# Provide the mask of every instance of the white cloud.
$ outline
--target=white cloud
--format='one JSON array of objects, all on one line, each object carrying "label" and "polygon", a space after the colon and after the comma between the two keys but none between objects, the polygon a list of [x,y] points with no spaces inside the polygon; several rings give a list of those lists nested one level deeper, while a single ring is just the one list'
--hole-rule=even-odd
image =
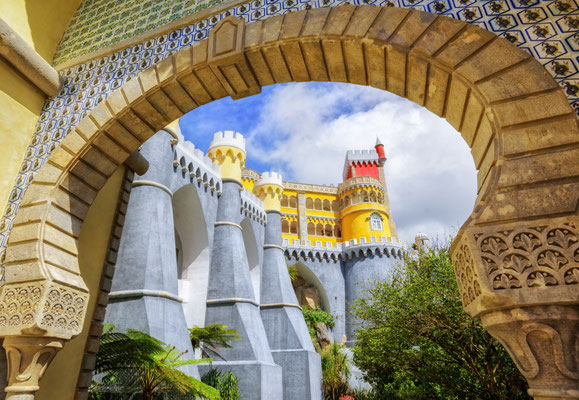
[{"label": "white cloud", "polygon": [[340,183],[345,152],[350,149],[365,149],[373,147],[377,135],[384,143],[387,155],[386,174],[393,214],[401,239],[410,242],[418,230],[442,239],[455,232],[472,211],[476,189],[476,175],[469,149],[458,133],[446,122],[423,108],[389,93],[372,88],[343,84],[330,84],[324,85],[307,83],[277,86],[264,99],[256,127],[248,135],[248,157],[260,157],[284,174],[284,179],[325,184]]}]

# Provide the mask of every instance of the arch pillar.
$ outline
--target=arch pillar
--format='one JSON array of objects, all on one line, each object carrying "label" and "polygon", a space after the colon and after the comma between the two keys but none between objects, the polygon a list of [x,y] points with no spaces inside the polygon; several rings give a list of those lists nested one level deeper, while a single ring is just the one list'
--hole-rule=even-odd
[{"label": "arch pillar", "polygon": [[480,318],[485,329],[503,344],[530,385],[529,394],[536,399],[579,399],[579,310],[577,306],[579,275],[578,262],[579,248],[578,220],[574,217],[544,219],[527,223],[505,224],[484,229],[471,227],[464,230],[453,245],[452,258],[465,310],[473,316]]}]

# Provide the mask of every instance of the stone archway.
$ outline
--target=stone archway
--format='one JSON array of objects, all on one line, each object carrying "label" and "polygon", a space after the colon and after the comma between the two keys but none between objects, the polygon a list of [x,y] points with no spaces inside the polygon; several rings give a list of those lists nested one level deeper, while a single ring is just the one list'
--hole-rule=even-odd
[{"label": "stone archway", "polygon": [[[489,32],[463,22],[414,10],[347,5],[286,14],[247,25],[228,17],[212,30],[208,39],[175,54],[124,84],[84,118],[40,169],[26,193],[12,229],[5,262],[7,284],[0,297],[0,329],[12,368],[23,370],[34,352],[45,351],[42,344],[60,342],[80,333],[88,295],[77,265],[77,242],[80,226],[100,187],[133,150],[168,123],[200,105],[229,95],[235,99],[260,92],[260,86],[291,81],[332,81],[374,86],[408,98],[447,119],[461,134],[469,146],[478,171],[478,197],[473,212],[460,231],[452,251],[465,311],[480,317],[488,330],[503,342],[530,383],[533,397],[579,398],[579,358],[576,345],[579,320],[577,305],[579,246],[577,203],[579,192],[579,136],[576,116],[554,79],[529,54]],[[27,382],[11,383],[13,390],[24,391],[23,386],[35,387],[36,373]]]},{"label": "stone archway", "polygon": [[183,299],[183,307],[188,327],[199,326],[204,326],[205,314],[205,302],[209,276],[210,254],[208,228],[204,216],[204,211],[195,184],[190,184],[182,187],[175,192],[172,199],[176,238],[180,240],[181,250],[178,260],[178,264],[181,268],[178,275],[179,281],[179,294]]}]

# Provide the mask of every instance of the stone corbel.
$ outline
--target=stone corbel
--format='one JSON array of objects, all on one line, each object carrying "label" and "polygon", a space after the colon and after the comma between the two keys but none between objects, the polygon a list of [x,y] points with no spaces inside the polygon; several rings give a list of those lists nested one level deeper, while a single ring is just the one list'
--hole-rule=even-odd
[{"label": "stone corbel", "polygon": [[245,57],[244,52],[245,21],[231,16],[222,20],[211,30],[208,40],[208,56],[207,63],[222,85],[228,93],[234,99],[238,99],[260,93],[262,88],[258,83]]},{"label": "stone corbel", "polygon": [[7,399],[16,400],[33,400],[35,392],[39,389],[38,382],[59,349],[69,340],[81,332],[88,302],[88,293],[56,282],[46,280],[42,281],[21,283],[8,283],[0,294],[0,335],[4,337],[3,345],[7,352],[8,374]]},{"label": "stone corbel", "polygon": [[465,310],[474,317],[480,318],[485,329],[503,344],[529,383],[529,394],[536,399],[579,399],[579,217],[571,216],[496,226],[481,227],[471,226],[463,228],[452,248],[452,259]]},{"label": "stone corbel", "polygon": [[44,338],[21,336],[9,336],[4,339],[3,346],[6,350],[8,365],[8,387],[5,389],[7,393],[6,400],[33,400],[35,394],[39,389],[39,381],[56,354],[63,346],[63,340],[61,339],[48,337]]}]

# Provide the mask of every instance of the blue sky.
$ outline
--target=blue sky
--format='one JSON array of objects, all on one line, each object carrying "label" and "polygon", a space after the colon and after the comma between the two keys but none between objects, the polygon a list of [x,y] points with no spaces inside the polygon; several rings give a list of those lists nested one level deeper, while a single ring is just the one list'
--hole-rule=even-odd
[{"label": "blue sky", "polygon": [[471,212],[476,194],[476,175],[469,149],[460,136],[447,122],[414,103],[382,90],[348,84],[311,82],[285,84],[265,87],[261,94],[235,101],[227,98],[210,103],[190,112],[181,119],[180,126],[185,137],[203,151],[207,151],[214,132],[225,130],[234,130],[242,133],[247,139],[247,167],[260,172],[272,170],[282,173],[284,179],[307,183],[338,184],[341,180],[345,150],[372,148],[378,135],[384,144],[388,160],[386,164],[386,176],[393,214],[401,239],[411,242],[418,230],[441,240],[454,233]]}]

